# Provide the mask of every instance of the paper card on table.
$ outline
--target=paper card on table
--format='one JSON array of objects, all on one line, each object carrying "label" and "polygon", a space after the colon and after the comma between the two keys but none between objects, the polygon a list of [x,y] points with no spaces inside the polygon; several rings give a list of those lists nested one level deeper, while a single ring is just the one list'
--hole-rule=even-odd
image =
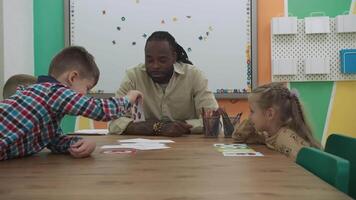
[{"label": "paper card on table", "polygon": [[118,140],[118,142],[123,143],[174,143],[174,141],[170,140],[155,140],[140,138],[136,138],[134,139],[128,139],[122,140]]},{"label": "paper card on table", "polygon": [[131,149],[122,148],[118,149],[105,149],[101,152],[104,154],[135,154],[137,150],[135,149]]},{"label": "paper card on table", "polygon": [[238,156],[242,157],[251,156],[251,157],[258,156],[263,156],[263,154],[254,150],[247,145],[245,144],[224,144],[220,143],[218,144],[214,144],[214,147],[225,156]]},{"label": "paper card on table", "polygon": [[123,148],[121,145],[105,145],[101,146],[101,149],[110,149]]},{"label": "paper card on table", "polygon": [[214,144],[214,146],[217,150],[217,151],[221,152],[225,152],[242,153],[253,153],[256,151],[254,150],[245,144]]},{"label": "paper card on table", "polygon": [[133,123],[134,122],[138,122],[145,121],[145,117],[144,114],[142,98],[138,98],[140,99],[137,99],[131,110],[132,114]]},{"label": "paper card on table", "polygon": [[215,146],[213,147],[222,148],[246,148],[247,146],[247,144],[227,144],[221,143],[217,143],[213,145]]},{"label": "paper card on table", "polygon": [[109,145],[105,145],[100,148],[105,149],[116,149],[125,148],[141,150],[151,150],[162,149],[166,149],[171,148],[164,144],[154,143],[125,143],[127,144]]},{"label": "paper card on table", "polygon": [[258,157],[263,156],[263,154],[259,152],[242,153],[235,152],[223,152],[223,155],[229,157]]},{"label": "paper card on table", "polygon": [[70,134],[75,134],[90,135],[107,135],[109,133],[108,129],[81,129],[83,130],[78,130],[73,133]]}]

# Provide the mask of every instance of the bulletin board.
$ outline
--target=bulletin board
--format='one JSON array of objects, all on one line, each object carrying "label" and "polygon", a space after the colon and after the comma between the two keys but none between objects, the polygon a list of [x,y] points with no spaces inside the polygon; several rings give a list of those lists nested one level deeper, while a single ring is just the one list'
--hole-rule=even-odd
[{"label": "bulletin board", "polygon": [[89,52],[93,54],[100,69],[101,73],[100,79],[95,89],[110,93],[118,89],[127,69],[144,62],[144,48],[147,37],[155,31],[167,31],[171,33],[179,44],[184,48],[193,64],[203,71],[208,80],[209,89],[215,92],[219,89],[245,89],[249,92],[257,77],[253,74],[257,71],[256,42],[257,35],[254,28],[256,24],[255,5],[256,0],[153,0],[69,0],[67,12],[68,22],[68,39],[70,45],[77,45],[85,47]]}]

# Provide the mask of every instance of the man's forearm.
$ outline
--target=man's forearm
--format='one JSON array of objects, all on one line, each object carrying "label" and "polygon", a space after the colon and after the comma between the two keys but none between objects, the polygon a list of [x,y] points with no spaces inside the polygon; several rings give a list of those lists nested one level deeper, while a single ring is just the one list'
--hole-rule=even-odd
[{"label": "man's forearm", "polygon": [[143,122],[135,122],[137,123],[132,122],[130,123],[124,132],[125,135],[153,135],[153,126],[156,121],[147,121]]}]

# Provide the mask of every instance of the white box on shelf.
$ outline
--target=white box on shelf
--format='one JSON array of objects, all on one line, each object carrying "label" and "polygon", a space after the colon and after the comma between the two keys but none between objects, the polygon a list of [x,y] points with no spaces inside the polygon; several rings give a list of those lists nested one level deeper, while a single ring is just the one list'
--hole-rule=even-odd
[{"label": "white box on shelf", "polygon": [[306,34],[327,33],[330,33],[330,26],[329,17],[323,16],[321,17],[305,17],[305,30]]},{"label": "white box on shelf", "polygon": [[340,15],[336,17],[336,31],[337,33],[350,32],[356,32],[356,15]]},{"label": "white box on shelf", "polygon": [[297,17],[273,17],[271,22],[271,26],[272,34],[276,35],[283,34],[297,34]]},{"label": "white box on shelf", "polygon": [[297,59],[273,59],[272,62],[272,71],[273,75],[296,75],[297,73]]},{"label": "white box on shelf", "polygon": [[330,58],[306,58],[305,61],[305,73],[308,74],[329,74],[330,72]]}]

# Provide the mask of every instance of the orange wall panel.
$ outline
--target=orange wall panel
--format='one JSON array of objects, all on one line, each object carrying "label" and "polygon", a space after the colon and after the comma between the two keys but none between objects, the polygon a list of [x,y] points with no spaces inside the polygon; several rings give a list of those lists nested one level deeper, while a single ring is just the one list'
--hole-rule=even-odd
[{"label": "orange wall panel", "polygon": [[270,22],[272,17],[282,16],[284,12],[284,0],[259,0],[258,2],[257,9],[258,15],[257,19],[258,23],[257,27],[258,31],[258,85],[266,84],[271,82],[271,36],[270,32],[271,28]]}]

